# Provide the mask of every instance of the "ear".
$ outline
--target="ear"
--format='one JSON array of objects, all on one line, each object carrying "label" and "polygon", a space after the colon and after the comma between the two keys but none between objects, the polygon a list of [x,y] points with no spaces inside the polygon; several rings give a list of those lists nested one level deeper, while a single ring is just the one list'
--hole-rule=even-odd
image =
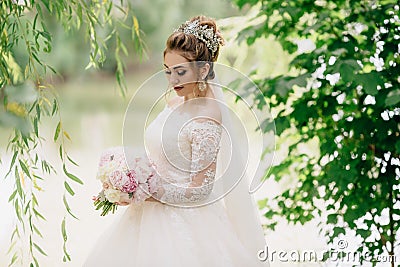
[{"label": "ear", "polygon": [[210,65],[209,63],[205,63],[205,65],[200,68],[200,79],[203,80],[206,78],[210,70]]}]

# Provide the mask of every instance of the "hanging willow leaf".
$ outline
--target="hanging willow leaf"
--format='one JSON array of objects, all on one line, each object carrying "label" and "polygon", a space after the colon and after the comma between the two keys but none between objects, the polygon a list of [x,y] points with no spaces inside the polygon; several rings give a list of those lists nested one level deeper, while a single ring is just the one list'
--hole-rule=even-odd
[{"label": "hanging willow leaf", "polygon": [[31,199],[29,202],[28,200],[28,204],[27,202],[24,209],[24,214],[26,215],[28,211],[28,210],[30,207]]},{"label": "hanging willow leaf", "polygon": [[11,267],[14,263],[15,263],[18,258],[18,256],[16,252],[15,252],[12,257],[10,264]]},{"label": "hanging willow leaf", "polygon": [[139,30],[139,23],[136,17],[137,16],[133,16],[133,23],[136,36],[139,36],[140,35]]},{"label": "hanging willow leaf", "polygon": [[61,144],[59,147],[59,155],[61,160],[64,160],[63,153],[63,148]]},{"label": "hanging willow leaf", "polygon": [[70,173],[66,170],[65,164],[63,164],[63,168],[64,172],[67,176],[69,178],[78,183],[83,185],[82,179],[81,181],[78,177],[77,177],[74,175]]},{"label": "hanging willow leaf", "polygon": [[53,105],[51,114],[53,117],[58,109],[57,101],[56,98],[54,98],[53,103]]},{"label": "hanging willow leaf", "polygon": [[17,155],[18,155],[18,151],[15,151],[12,158],[9,168],[9,170],[5,176],[5,178],[6,176],[7,178],[10,173],[15,163]]},{"label": "hanging willow leaf", "polygon": [[20,174],[19,176],[17,165],[15,168],[15,179],[18,193],[21,199],[22,197],[23,199],[23,192],[20,180]]},{"label": "hanging willow leaf", "polygon": [[63,259],[64,262],[69,261],[71,261],[71,258],[68,252],[67,253],[66,243],[68,239],[66,228],[66,218],[64,217],[61,225],[61,229],[63,240],[63,250],[64,254]]},{"label": "hanging willow leaf", "polygon": [[38,124],[38,119],[36,118],[35,117],[33,122],[34,128],[34,132],[37,137],[39,137]]},{"label": "hanging willow leaf", "polygon": [[20,222],[23,222],[23,218],[22,220],[20,205],[19,207],[18,201],[15,201],[14,203],[14,207],[17,217]]},{"label": "hanging willow leaf", "polygon": [[19,160],[20,165],[25,174],[30,178],[31,178],[31,176],[28,169],[26,165],[23,161]]},{"label": "hanging willow leaf", "polygon": [[67,234],[65,225],[66,223],[65,219],[67,218],[64,217],[62,222],[61,229],[64,242],[65,241],[67,241]]},{"label": "hanging willow leaf", "polygon": [[61,121],[59,121],[56,128],[54,136],[54,141],[58,141],[56,140],[58,139],[61,127]]},{"label": "hanging willow leaf", "polygon": [[33,244],[34,246],[42,255],[47,256],[47,255],[44,251],[38,244],[34,243]]},{"label": "hanging willow leaf", "polygon": [[64,182],[65,189],[66,189],[71,196],[74,196],[75,193],[74,192],[70,186],[67,182]]},{"label": "hanging willow leaf", "polygon": [[38,202],[35,194],[33,193],[32,192],[32,197],[33,205],[36,206],[38,205]]},{"label": "hanging willow leaf", "polygon": [[35,105],[36,109],[37,117],[40,122],[41,116],[41,112],[40,105],[36,103]]},{"label": "hanging willow leaf", "polygon": [[69,135],[66,131],[63,131],[63,135],[69,140],[71,141],[71,139]]},{"label": "hanging willow leaf", "polygon": [[63,197],[63,201],[64,205],[66,208],[68,213],[74,218],[78,220],[78,216],[77,218],[72,212],[70,208],[65,195]]},{"label": "hanging willow leaf", "polygon": [[15,198],[17,191],[18,190],[14,190],[12,194],[10,196],[8,200],[8,202],[10,202]]},{"label": "hanging willow leaf", "polygon": [[76,166],[80,166],[68,156],[67,157],[67,158],[70,162]]},{"label": "hanging willow leaf", "polygon": [[45,221],[47,221],[46,218],[33,207],[32,209],[35,215],[39,218]]},{"label": "hanging willow leaf", "polygon": [[18,232],[18,227],[15,227],[15,228],[11,236],[11,240],[12,240],[16,237],[14,236],[20,237],[19,230]]},{"label": "hanging willow leaf", "polygon": [[43,236],[39,229],[34,225],[33,224],[33,229],[36,234],[42,238],[43,238]]},{"label": "hanging willow leaf", "polygon": [[34,263],[35,263],[35,267],[39,267],[39,263],[36,257],[33,257]]},{"label": "hanging willow leaf", "polygon": [[[69,157],[64,144],[64,140],[71,140],[69,133],[63,128],[57,92],[50,84],[43,84],[48,80],[48,70],[57,73],[48,60],[54,51],[53,46],[54,27],[48,24],[56,22],[64,26],[65,31],[78,30],[83,27],[82,32],[87,32],[91,39],[78,38],[77,41],[88,41],[90,49],[90,67],[98,68],[104,64],[108,54],[114,54],[115,50],[126,55],[129,51],[126,44],[133,43],[140,56],[142,47],[135,44],[141,44],[139,24],[125,1],[117,2],[108,1],[105,5],[98,3],[88,3],[84,1],[0,1],[1,40],[0,44],[0,97],[2,106],[11,108],[15,111],[21,111],[23,115],[16,123],[21,125],[5,125],[12,130],[7,147],[7,151],[12,151],[13,155],[6,177],[12,176],[15,187],[8,199],[13,204],[18,220],[11,238],[9,266],[15,266],[21,263],[23,258],[27,258],[26,266],[39,266],[40,257],[47,255],[35,238],[44,237],[35,223],[46,218],[38,210],[39,203],[35,193],[41,190],[41,182],[45,183],[46,178],[35,174],[38,170],[48,174],[57,172],[48,161],[44,159],[36,152],[44,139],[40,134],[41,121],[50,117],[56,124],[53,136],[54,142],[59,142],[59,154],[67,180],[70,179],[76,183],[83,184],[82,180],[66,170],[66,160],[77,166],[79,165]],[[120,40],[118,47],[108,44],[122,30],[127,29],[125,21],[132,25],[132,18],[134,26],[129,26],[137,35],[134,39],[130,32],[128,37],[133,39],[124,43]],[[124,79],[124,63],[118,58],[119,69],[117,83],[124,94],[127,89]],[[63,237],[63,261],[72,261],[66,247],[67,239]],[[21,249],[17,240],[21,240],[28,235],[30,239],[26,246],[26,254],[21,253],[25,248]],[[63,202],[68,216],[77,218],[72,212],[65,198],[65,192]],[[19,46],[23,47],[18,53],[18,59],[25,58],[26,62],[15,59],[12,52]],[[64,181],[65,190],[71,195],[75,194],[68,182]],[[111,33],[109,38],[98,38],[103,35],[104,30]],[[63,227],[63,236],[66,237],[65,217]],[[115,10],[122,12],[123,16],[115,16]],[[25,184],[24,180],[26,177],[32,179]],[[25,89],[26,81],[32,81]],[[4,116],[0,116],[0,124]],[[4,91],[1,88],[10,88]],[[113,51],[107,52],[111,47]],[[24,85],[18,88],[18,84]],[[8,104],[14,102],[13,106]]]}]

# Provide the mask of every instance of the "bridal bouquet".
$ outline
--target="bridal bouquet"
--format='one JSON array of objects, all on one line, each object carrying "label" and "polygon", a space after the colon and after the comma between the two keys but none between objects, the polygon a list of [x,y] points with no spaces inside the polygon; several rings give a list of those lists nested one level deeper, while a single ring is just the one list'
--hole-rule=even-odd
[{"label": "bridal bouquet", "polygon": [[150,181],[155,175],[155,171],[152,163],[148,160],[146,156],[134,156],[134,152],[122,147],[114,147],[104,151],[101,156],[98,169],[97,178],[101,181],[103,188],[98,195],[93,198],[96,210],[102,209],[101,216],[108,214],[111,210],[113,214],[120,203],[124,202],[127,203],[139,203],[145,201],[150,195]]}]

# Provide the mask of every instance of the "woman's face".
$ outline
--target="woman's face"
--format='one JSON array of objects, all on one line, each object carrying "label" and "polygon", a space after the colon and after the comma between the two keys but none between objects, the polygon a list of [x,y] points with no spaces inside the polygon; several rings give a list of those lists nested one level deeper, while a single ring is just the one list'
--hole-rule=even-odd
[{"label": "woman's face", "polygon": [[167,78],[169,82],[169,87],[173,88],[178,96],[184,97],[185,100],[195,97],[193,93],[197,91],[197,87],[198,75],[193,66],[188,60],[174,51],[170,51],[165,54],[164,59],[164,63],[165,71]]}]

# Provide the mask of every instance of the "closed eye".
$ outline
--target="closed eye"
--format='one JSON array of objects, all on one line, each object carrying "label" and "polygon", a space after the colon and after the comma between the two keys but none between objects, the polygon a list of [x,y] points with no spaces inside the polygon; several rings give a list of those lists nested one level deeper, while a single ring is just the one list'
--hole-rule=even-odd
[{"label": "closed eye", "polygon": [[[185,75],[187,71],[185,70],[181,70],[176,72],[179,76],[184,76]],[[164,73],[167,75],[171,75],[171,71],[169,70],[164,70]]]},{"label": "closed eye", "polygon": [[182,76],[186,74],[186,70],[180,70],[182,71],[177,71],[177,74],[180,76]]}]

